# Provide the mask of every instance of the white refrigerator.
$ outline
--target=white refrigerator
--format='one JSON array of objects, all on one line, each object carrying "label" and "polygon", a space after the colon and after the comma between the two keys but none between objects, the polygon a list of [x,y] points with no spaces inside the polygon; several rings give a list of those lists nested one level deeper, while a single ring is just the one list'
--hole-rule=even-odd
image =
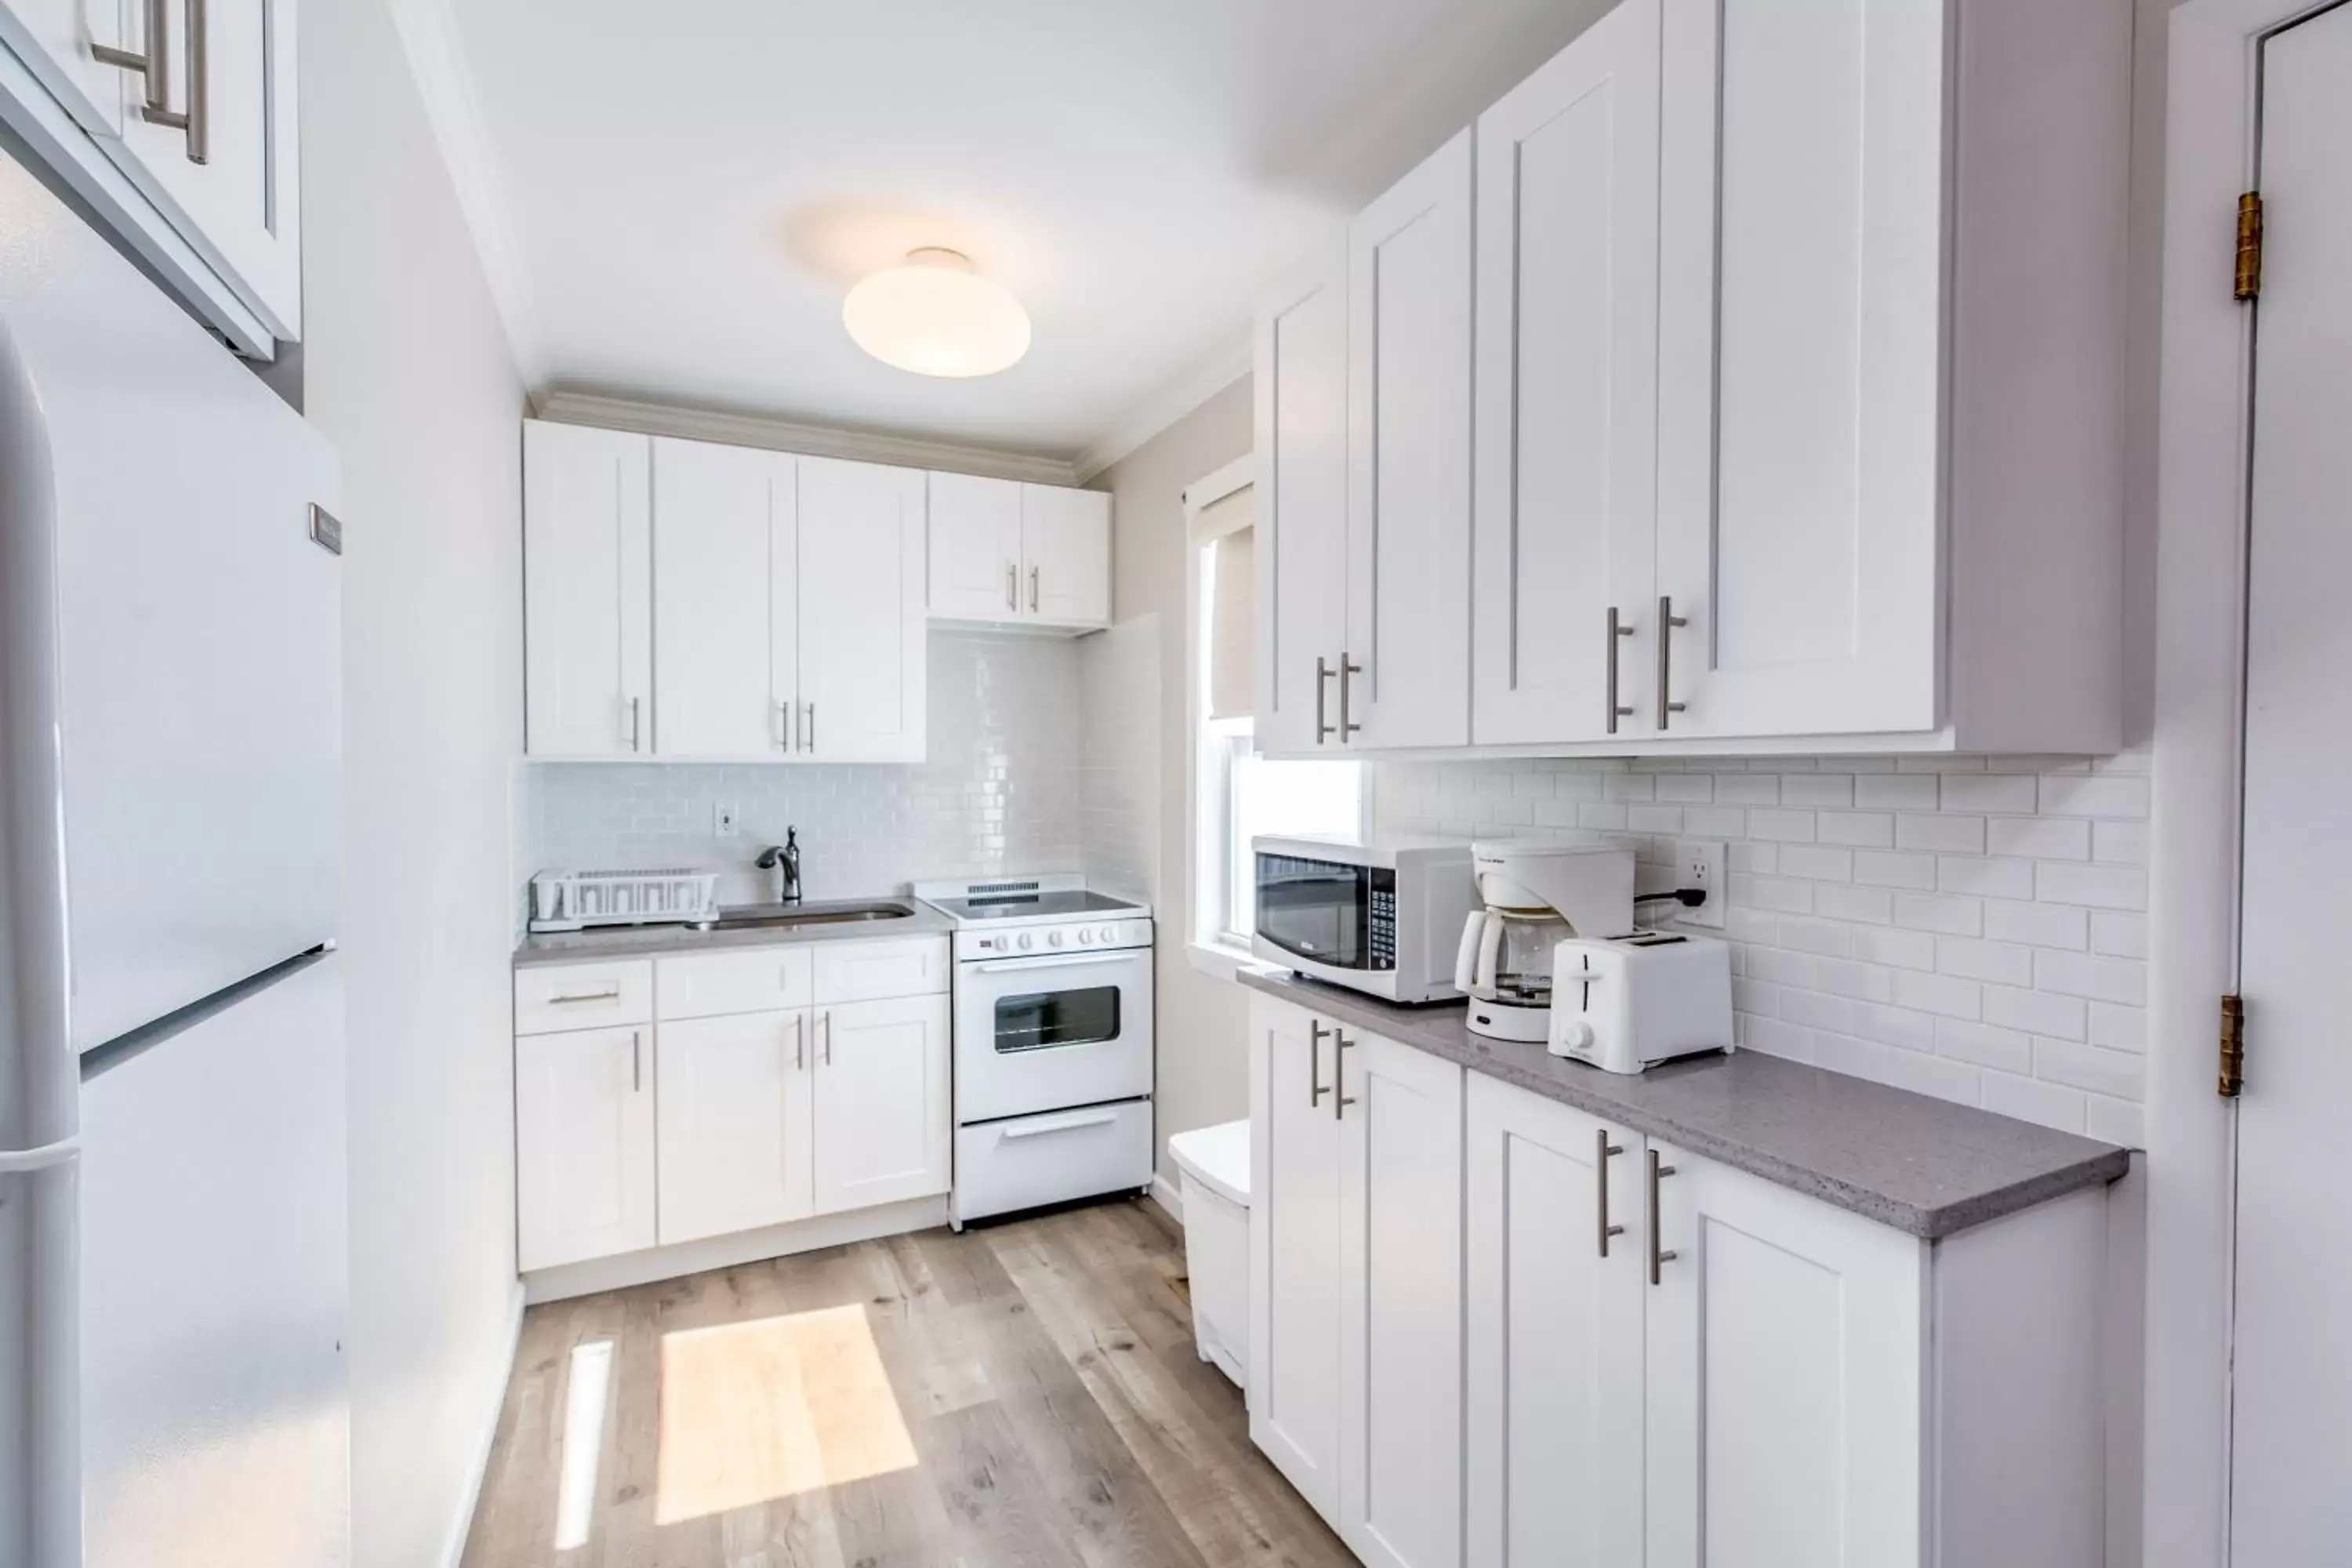
[{"label": "white refrigerator", "polygon": [[341,575],[333,453],[311,428],[10,157],[0,152],[0,1567],[316,1568],[350,1560],[344,1010],[340,981]]}]

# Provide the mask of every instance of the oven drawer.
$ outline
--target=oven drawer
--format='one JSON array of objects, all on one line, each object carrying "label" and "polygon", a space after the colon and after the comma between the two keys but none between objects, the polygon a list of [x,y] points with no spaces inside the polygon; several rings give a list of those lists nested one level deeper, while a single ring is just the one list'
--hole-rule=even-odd
[{"label": "oven drawer", "polygon": [[514,971],[514,1033],[522,1036],[651,1023],[653,1016],[653,966],[649,960],[640,959],[609,963],[524,967]]},{"label": "oven drawer", "polygon": [[1046,1113],[960,1128],[957,1131],[953,1217],[959,1222],[1094,1195],[1150,1188],[1154,1175],[1151,1101],[1141,1100]]}]

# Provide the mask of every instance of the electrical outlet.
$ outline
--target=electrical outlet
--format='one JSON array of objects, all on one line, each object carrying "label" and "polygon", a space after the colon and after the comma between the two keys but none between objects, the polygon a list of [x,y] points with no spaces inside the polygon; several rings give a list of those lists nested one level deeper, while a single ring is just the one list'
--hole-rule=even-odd
[{"label": "electrical outlet", "polygon": [[1681,910],[1678,918],[1683,924],[1721,930],[1725,925],[1727,847],[1723,841],[1681,840],[1675,846],[1678,889],[1701,889],[1707,895],[1704,904]]},{"label": "electrical outlet", "polygon": [[731,838],[737,837],[739,832],[739,817],[737,806],[731,803],[719,803],[714,807],[714,836],[719,838]]}]

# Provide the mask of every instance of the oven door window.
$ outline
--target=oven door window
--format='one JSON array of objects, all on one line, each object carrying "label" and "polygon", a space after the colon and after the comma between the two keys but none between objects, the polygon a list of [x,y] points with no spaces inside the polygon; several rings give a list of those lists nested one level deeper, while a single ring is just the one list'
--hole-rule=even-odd
[{"label": "oven door window", "polygon": [[1371,868],[1331,862],[1262,854],[1257,857],[1257,935],[1285,951],[1332,967],[1366,970],[1372,966],[1368,951],[1368,915],[1371,889]]},{"label": "oven door window", "polygon": [[1106,986],[1001,996],[994,1004],[992,1042],[997,1054],[1007,1054],[1108,1042],[1117,1039],[1120,1033],[1121,993],[1118,986]]}]

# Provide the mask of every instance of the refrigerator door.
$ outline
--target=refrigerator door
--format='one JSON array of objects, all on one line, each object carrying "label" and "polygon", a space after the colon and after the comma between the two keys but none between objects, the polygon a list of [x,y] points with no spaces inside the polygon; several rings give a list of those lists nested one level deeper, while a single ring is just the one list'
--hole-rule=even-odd
[{"label": "refrigerator door", "polygon": [[141,1050],[137,1039],[92,1058],[82,1090],[81,1281],[82,1455],[86,1563],[156,1568],[331,1568],[349,1562],[349,1403],[343,1342],[348,1314],[343,1019],[340,959],[331,954],[305,963]]},{"label": "refrigerator door", "polygon": [[341,559],[310,539],[310,506],[332,507],[337,472],[331,447],[275,395],[12,161],[0,159],[0,359],[17,389],[0,410],[1,530],[54,536],[53,577],[0,579],[0,661],[29,656],[16,627],[55,613],[54,724],[62,756],[61,827],[69,927],[68,1032],[73,1049],[86,1050],[332,939],[339,924]]}]

